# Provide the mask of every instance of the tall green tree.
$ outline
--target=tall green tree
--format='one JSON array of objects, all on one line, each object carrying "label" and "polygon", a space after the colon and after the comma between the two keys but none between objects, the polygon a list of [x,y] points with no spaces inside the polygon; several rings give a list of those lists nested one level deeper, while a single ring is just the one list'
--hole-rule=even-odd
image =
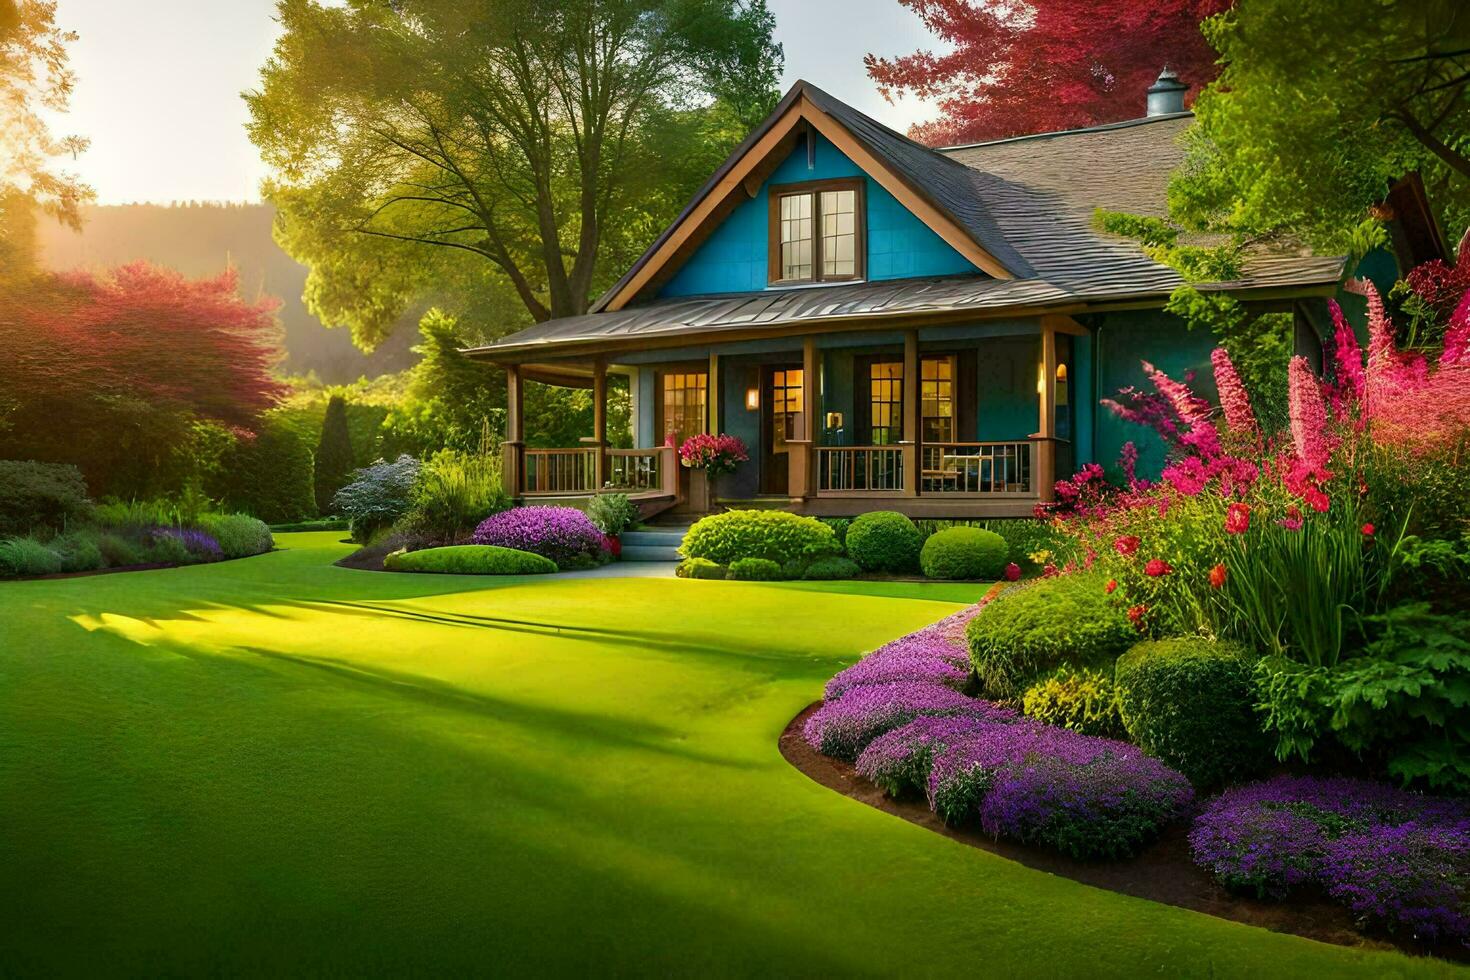
[{"label": "tall green tree", "polygon": [[336,393],[329,398],[323,417],[322,431],[314,459],[314,486],[317,509],[321,513],[329,513],[332,500],[338,490],[347,483],[354,466],[354,455],[349,431],[346,400],[340,395]]},{"label": "tall green tree", "polygon": [[247,93],[251,137],[275,172],[265,192],[279,210],[278,241],[310,269],[307,302],[324,321],[350,325],[359,344],[370,348],[384,337],[403,308],[451,278],[474,290],[492,283],[512,292],[530,320],[584,313],[595,288],[609,279],[608,244],[621,262],[632,239],[645,244],[719,157],[773,101],[782,52],[771,40],[773,20],[763,0],[359,0],[329,8],[316,0],[279,0],[282,37],[262,71],[260,89]]},{"label": "tall green tree", "polygon": [[75,228],[80,228],[80,207],[93,197],[91,189],[72,174],[56,166],[56,161],[68,155],[74,159],[88,144],[78,135],[55,139],[43,115],[67,110],[75,79],[68,65],[68,47],[78,36],[56,25],[56,3],[39,0],[0,0],[0,279],[8,278],[18,269],[28,269],[34,264],[34,208],[42,209]]},{"label": "tall green tree", "polygon": [[1223,72],[1196,100],[1197,125],[1188,133],[1188,159],[1169,190],[1172,214],[1188,227],[1238,232],[1246,236],[1292,234],[1321,249],[1350,250],[1371,242],[1370,208],[1382,200],[1391,182],[1410,172],[1420,173],[1446,227],[1458,231],[1470,218],[1470,6],[1462,0],[1244,0],[1203,24],[1204,35],[1221,57]]}]

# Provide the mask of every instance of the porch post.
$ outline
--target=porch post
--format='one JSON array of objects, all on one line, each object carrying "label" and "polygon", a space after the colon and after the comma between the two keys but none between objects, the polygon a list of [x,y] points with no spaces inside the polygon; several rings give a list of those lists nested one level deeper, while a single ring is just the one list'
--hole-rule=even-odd
[{"label": "porch post", "polygon": [[921,371],[919,352],[918,331],[912,328],[904,333],[904,354],[902,386],[904,461],[904,496],[915,496],[919,495],[922,451],[921,442],[921,405],[920,401]]},{"label": "porch post", "polygon": [[600,491],[606,481],[607,442],[606,423],[607,391],[607,370],[606,361],[599,356],[593,363],[593,432],[592,441],[594,453],[593,491]]},{"label": "porch post", "polygon": [[817,383],[818,359],[815,338],[808,335],[803,344],[802,397],[798,438],[787,442],[789,452],[788,493],[794,500],[814,496],[816,488],[813,473],[816,451],[817,411]]},{"label": "porch post", "polygon": [[710,434],[716,434],[720,433],[721,417],[720,409],[721,405],[719,379],[719,365],[720,355],[716,353],[710,353],[706,388],[707,396],[707,426]]},{"label": "porch post", "polygon": [[502,447],[503,459],[502,481],[512,495],[517,496],[524,492],[523,456],[524,442],[523,419],[523,384],[519,364],[507,364],[507,427],[506,440]]},{"label": "porch post", "polygon": [[1055,325],[1045,316],[1041,321],[1041,358],[1038,400],[1039,408],[1039,427],[1034,443],[1036,451],[1033,461],[1033,476],[1039,498],[1046,503],[1054,499],[1055,469],[1055,379],[1057,367],[1057,350]]}]

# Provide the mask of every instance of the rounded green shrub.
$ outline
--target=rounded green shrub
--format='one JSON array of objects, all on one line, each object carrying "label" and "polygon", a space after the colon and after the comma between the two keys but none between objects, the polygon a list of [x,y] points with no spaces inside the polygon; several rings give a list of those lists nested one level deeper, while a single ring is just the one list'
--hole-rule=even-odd
[{"label": "rounded green shrub", "polygon": [[727,577],[732,580],[755,581],[777,581],[784,578],[782,566],[774,561],[762,558],[742,558],[734,561],[729,565]]},{"label": "rounded green shrub", "polygon": [[912,520],[898,512],[880,511],[860,515],[848,528],[845,539],[849,557],[865,570],[901,573],[912,571],[917,564],[922,540],[920,533]]},{"label": "rounded green shrub", "polygon": [[261,554],[272,550],[274,543],[271,530],[264,522],[245,514],[207,514],[200,517],[195,523],[198,528],[211,536],[219,543],[221,551],[225,558],[238,558]]},{"label": "rounded green shrub", "polygon": [[1064,665],[1035,683],[1025,691],[1023,698],[1023,713],[1044,723],[1066,728],[1083,734],[1116,739],[1124,736],[1124,730],[1118,708],[1114,684],[1107,671],[1084,668],[1076,669]]},{"label": "rounded green shrub", "polygon": [[141,564],[147,562],[147,556],[141,544],[132,537],[118,533],[105,531],[99,534],[97,543],[106,567],[123,567]]},{"label": "rounded green shrub", "polygon": [[695,557],[687,559],[679,564],[676,568],[676,576],[682,578],[712,580],[721,580],[726,578],[727,570],[725,566],[708,559]]},{"label": "rounded green shrub", "polygon": [[624,493],[606,493],[595,496],[589,501],[586,512],[590,520],[605,534],[612,537],[618,537],[639,522],[639,512],[636,504]]},{"label": "rounded green shrub", "polygon": [[99,546],[99,535],[94,529],[69,532],[50,541],[48,547],[61,557],[63,572],[80,572],[102,569],[106,564],[103,554]]},{"label": "rounded green shrub", "polygon": [[1121,717],[1129,736],[1142,750],[1184,773],[1196,786],[1209,787],[1255,774],[1269,761],[1269,743],[1254,707],[1255,699],[1251,680],[1255,658],[1248,649],[1236,643],[1213,641],[1196,636],[1137,643],[1117,661],[1115,680]]},{"label": "rounded green shrub", "polygon": [[63,557],[32,537],[13,537],[0,541],[0,575],[13,576],[36,576],[60,573],[63,569]]},{"label": "rounded green shrub", "polygon": [[802,558],[809,558],[836,553],[839,549],[832,528],[814,518],[775,510],[733,510],[700,519],[686,534],[679,552],[687,558],[704,558],[716,563],[727,565],[741,558],[762,558],[781,564]]},{"label": "rounded green shrub", "polygon": [[804,580],[844,580],[858,578],[863,570],[849,558],[838,556],[830,556],[816,560],[806,567],[801,576]]},{"label": "rounded green shrub", "polygon": [[989,697],[1016,698],[1041,675],[1064,663],[1076,666],[1104,666],[1129,646],[1138,635],[1121,608],[1114,605],[1105,591],[1103,578],[1090,574],[1075,574],[1039,580],[993,601],[968,624],[966,631],[972,665]]},{"label": "rounded green shrub", "polygon": [[462,574],[520,575],[552,573],[558,570],[556,563],[542,556],[519,550],[490,545],[461,545],[410,551],[396,551],[385,557],[384,566],[387,571]]},{"label": "rounded green shrub", "polygon": [[1008,555],[1007,543],[999,534],[979,528],[959,526],[940,531],[932,535],[924,542],[920,556],[921,569],[926,577],[936,579],[999,579],[1004,570]]}]

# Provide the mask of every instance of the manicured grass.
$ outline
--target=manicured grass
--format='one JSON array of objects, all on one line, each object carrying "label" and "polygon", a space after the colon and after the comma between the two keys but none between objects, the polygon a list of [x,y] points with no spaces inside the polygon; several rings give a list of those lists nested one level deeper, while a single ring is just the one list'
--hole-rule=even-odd
[{"label": "manicured grass", "polygon": [[789,719],[862,650],[933,620],[981,594],[981,586],[908,583],[735,583],[653,579],[498,579],[360,572],[327,564],[348,551],[337,533],[281,535],[282,552],[226,564],[78,579],[0,584],[0,927],[0,973],[644,974],[1335,975],[1448,970],[1437,963],[1321,945],[1089,888],[962,845],[816,786],[780,759],[776,739]]}]

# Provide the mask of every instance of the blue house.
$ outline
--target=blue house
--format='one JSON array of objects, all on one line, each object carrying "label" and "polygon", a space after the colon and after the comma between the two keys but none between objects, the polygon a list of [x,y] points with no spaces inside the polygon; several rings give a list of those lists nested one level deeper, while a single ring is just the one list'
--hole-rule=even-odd
[{"label": "blue house", "polygon": [[[469,353],[506,367],[510,394],[504,478],[523,498],[578,498],[615,490],[637,496],[646,513],[675,507],[691,512],[751,500],[817,515],[851,514],[882,507],[922,517],[1020,517],[1051,497],[1054,480],[1089,461],[1112,462],[1126,440],[1143,438],[1097,408],[1098,398],[1143,380],[1144,358],[1177,376],[1194,368],[1205,379],[1214,340],[1162,310],[1181,276],[1149,258],[1137,243],[1100,232],[1091,221],[1097,208],[1163,216],[1168,175],[1182,159],[1177,139],[1190,122],[1179,87],[1162,78],[1148,99],[1148,115],[1129,122],[936,150],[914,143],[806,82],[798,82],[623,277],[585,315],[546,321]],[[1342,281],[1344,259],[1264,254],[1251,257],[1240,280],[1199,286],[1228,293],[1256,311],[1295,312],[1301,348],[1319,350],[1317,307]],[[526,448],[521,391],[527,380],[592,388],[597,409],[591,438],[577,447]],[[748,445],[751,460],[714,487],[679,465],[671,445],[702,432],[736,434]],[[633,402],[632,449],[611,449],[604,411],[609,375],[626,375]]]}]

